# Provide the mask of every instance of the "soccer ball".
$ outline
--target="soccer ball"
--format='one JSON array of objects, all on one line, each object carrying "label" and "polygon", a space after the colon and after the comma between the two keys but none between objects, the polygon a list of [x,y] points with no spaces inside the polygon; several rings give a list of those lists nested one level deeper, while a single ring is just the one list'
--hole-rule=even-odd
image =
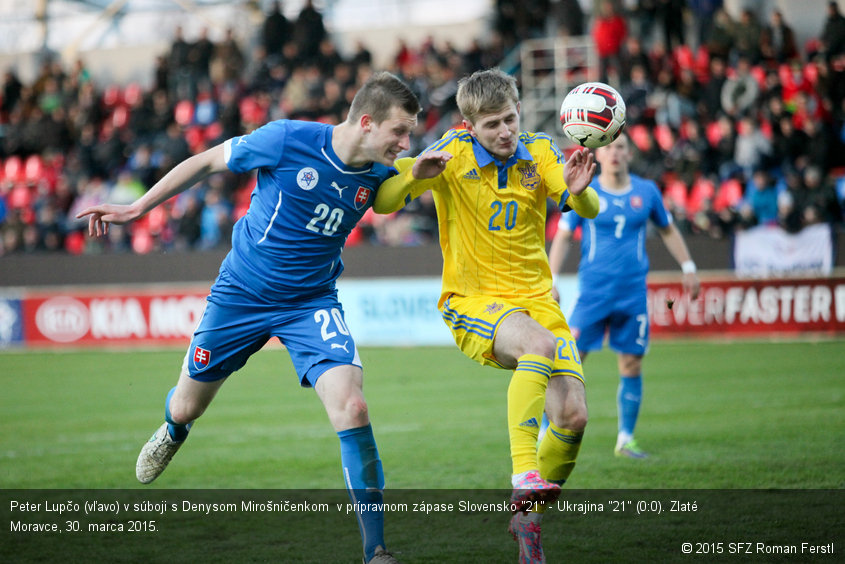
[{"label": "soccer ball", "polygon": [[575,143],[588,148],[597,148],[607,145],[617,138],[624,128],[626,120],[626,107],[621,95],[612,87],[602,82],[587,82],[574,87],[564,99],[560,111],[560,119],[564,135]]}]

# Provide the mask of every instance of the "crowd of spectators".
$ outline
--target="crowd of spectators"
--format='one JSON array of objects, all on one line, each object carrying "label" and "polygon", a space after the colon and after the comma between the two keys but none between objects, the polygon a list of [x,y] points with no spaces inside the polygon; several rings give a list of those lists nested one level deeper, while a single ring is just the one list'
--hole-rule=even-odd
[{"label": "crowd of spectators", "polygon": [[[601,78],[618,87],[628,105],[628,131],[637,150],[633,171],[658,181],[678,223],[689,233],[722,238],[753,224],[778,224],[794,232],[815,221],[841,224],[845,159],[845,20],[833,2],[816,38],[802,46],[780,12],[770,12],[768,24],[749,9],[734,21],[718,0],[640,0],[630,13],[613,0],[600,0],[594,18],[582,12],[578,0],[535,3],[539,10],[519,11],[517,2],[498,0],[491,36],[464,49],[429,39],[416,46],[399,40],[388,68],[406,79],[424,104],[410,153],[415,154],[460,121],[454,99],[458,78],[475,70],[496,65],[525,37],[593,34],[601,60]],[[0,108],[0,253],[55,251],[79,253],[225,248],[233,224],[246,210],[255,178],[224,173],[164,204],[131,226],[113,226],[106,241],[88,238],[74,214],[94,202],[132,202],[178,162],[221,141],[282,117],[340,123],[353,94],[373,69],[373,57],[362,43],[349,55],[340,54],[319,13],[309,1],[296,19],[287,19],[276,2],[252,38],[238,38],[231,32],[215,43],[205,31],[190,40],[177,28],[169,51],[158,57],[151,86],[98,84],[80,60],[69,70],[56,59],[46,59],[36,79],[24,85],[10,68],[2,79]],[[438,232],[432,201],[428,194],[393,216],[366,215],[347,244],[419,245],[435,241]],[[693,22],[689,33],[676,33],[678,11],[688,10]]]}]

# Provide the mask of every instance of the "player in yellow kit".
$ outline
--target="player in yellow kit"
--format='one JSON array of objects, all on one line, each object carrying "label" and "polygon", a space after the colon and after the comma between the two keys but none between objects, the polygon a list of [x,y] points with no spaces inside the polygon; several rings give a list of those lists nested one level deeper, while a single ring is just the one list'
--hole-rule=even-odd
[{"label": "player in yellow kit", "polygon": [[[541,503],[555,500],[574,465],[587,419],[583,374],[575,343],[563,314],[551,294],[552,278],[545,249],[545,223],[548,197],[588,219],[597,216],[599,205],[596,192],[588,186],[597,168],[590,151],[576,151],[565,165],[563,155],[548,134],[520,132],[518,89],[514,78],[497,69],[480,71],[460,81],[456,99],[465,129],[451,130],[415,159],[403,159],[395,162],[400,173],[381,185],[373,209],[379,213],[391,213],[430,188],[436,205],[444,263],[442,292],[438,306],[461,351],[482,364],[513,370],[507,396],[509,434],[513,467],[513,503],[522,510],[515,512],[510,529],[520,546],[520,562],[545,562],[540,541]],[[537,447],[539,424],[544,408],[550,418],[550,430]]]}]

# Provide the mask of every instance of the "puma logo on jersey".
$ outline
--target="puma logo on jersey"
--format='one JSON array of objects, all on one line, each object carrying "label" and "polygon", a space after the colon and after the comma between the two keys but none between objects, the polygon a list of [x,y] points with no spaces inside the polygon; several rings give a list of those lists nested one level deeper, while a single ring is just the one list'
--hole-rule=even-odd
[{"label": "puma logo on jersey", "polygon": [[348,340],[345,340],[343,344],[331,343],[330,349],[334,350],[335,349],[342,349],[346,352],[348,353],[349,352],[347,349]]},{"label": "puma logo on jersey", "polygon": [[241,136],[238,140],[236,146],[241,144],[242,143],[247,143],[246,136]]},{"label": "puma logo on jersey", "polygon": [[342,191],[348,188],[348,186],[340,186],[334,181],[332,181],[331,186],[338,191],[339,198],[342,198]]}]

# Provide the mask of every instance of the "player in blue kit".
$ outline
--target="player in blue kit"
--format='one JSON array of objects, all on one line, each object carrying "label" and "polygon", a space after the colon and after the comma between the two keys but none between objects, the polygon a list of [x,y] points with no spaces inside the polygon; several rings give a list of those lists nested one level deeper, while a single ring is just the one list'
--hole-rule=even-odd
[{"label": "player in blue kit", "polygon": [[390,73],[376,73],[355,94],[346,121],[338,126],[286,120],[271,122],[249,134],[236,137],[180,163],[134,203],[127,205],[102,204],[82,211],[78,217],[88,216],[91,236],[106,234],[110,223],[123,224],[139,218],[159,204],[213,174],[228,170],[239,173],[257,169],[257,180],[248,211],[233,227],[232,246],[208,295],[206,308],[188,349],[177,385],[166,395],[165,421],[141,450],[135,470],[140,482],[151,483],[164,469],[185,440],[194,421],[201,416],[227,377],[238,369],[273,336],[287,347],[302,387],[314,387],[339,437],[344,482],[355,505],[367,563],[397,563],[385,549],[382,512],[368,509],[382,502],[384,475],[362,390],[363,372],[355,342],[346,325],[334,283],[343,270],[341,252],[348,235],[373,202],[379,185],[395,171],[391,168],[398,154],[409,149],[411,130],[416,126],[420,103],[406,85]]},{"label": "player in blue kit", "polygon": [[683,287],[693,300],[697,298],[700,286],[695,267],[683,238],[665,208],[659,188],[654,182],[629,173],[629,166],[632,154],[627,136],[623,134],[611,144],[595,150],[595,157],[600,166],[600,171],[591,184],[598,194],[600,203],[599,212],[595,219],[586,219],[570,212],[562,215],[549,252],[550,267],[553,273],[559,272],[564,262],[573,231],[582,226],[581,257],[578,269],[579,294],[573,312],[568,318],[582,361],[591,352],[600,350],[608,333],[610,348],[617,353],[620,382],[617,395],[618,433],[615,451],[617,456],[643,458],[647,456],[633,438],[642,398],[642,360],[649,345],[649,326],[646,279],[649,268],[645,245],[646,232],[649,221],[653,222],[669,252],[681,266]]}]

